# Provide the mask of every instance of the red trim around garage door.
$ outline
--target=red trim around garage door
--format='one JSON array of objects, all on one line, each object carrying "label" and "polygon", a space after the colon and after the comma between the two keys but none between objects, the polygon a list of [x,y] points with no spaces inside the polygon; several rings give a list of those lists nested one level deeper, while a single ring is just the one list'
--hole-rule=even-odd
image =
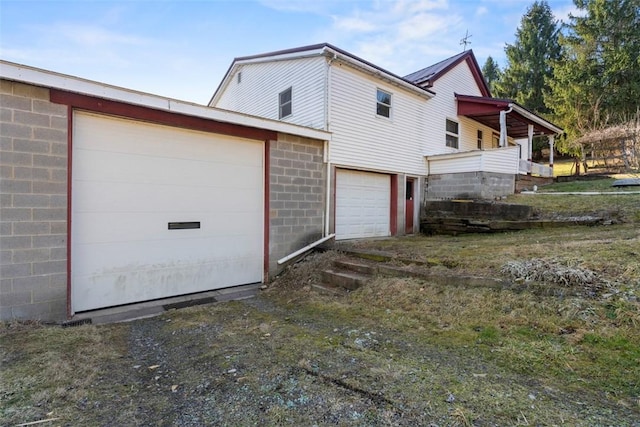
[{"label": "red trim around garage door", "polygon": [[114,101],[69,92],[57,89],[50,89],[50,102],[60,104],[67,105],[67,142],[68,146],[67,199],[67,318],[71,318],[71,273],[72,265],[71,242],[73,237],[71,233],[72,213],[72,174],[73,152],[73,115],[74,109],[79,109],[164,125],[238,137],[265,141],[264,182],[264,272],[263,280],[268,279],[269,263],[269,173],[270,140],[277,140],[277,132],[273,131],[229,123],[220,122],[215,120],[197,117]]},{"label": "red trim around garage door", "polygon": [[54,103],[65,104],[75,108],[150,122],[177,127],[264,141],[277,139],[277,132],[273,131],[224,122],[172,112],[110,100],[50,88],[50,101]]},{"label": "red trim around garage door", "polygon": [[398,217],[397,219],[398,211],[398,175],[394,174],[391,174],[390,177],[391,186],[390,191],[391,202],[390,203],[390,234],[393,236],[397,235],[397,229]]}]

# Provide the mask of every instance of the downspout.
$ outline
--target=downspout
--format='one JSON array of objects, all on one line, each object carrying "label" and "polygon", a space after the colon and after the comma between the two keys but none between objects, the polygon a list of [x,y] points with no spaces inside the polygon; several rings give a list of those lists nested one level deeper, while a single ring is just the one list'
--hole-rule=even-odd
[{"label": "downspout", "polygon": [[[331,187],[332,183],[331,179],[332,171],[331,167],[330,148],[329,141],[324,141],[324,161],[326,164],[326,178],[325,201],[325,220],[323,236],[330,236],[331,201]],[[335,52],[332,57],[327,62],[327,67],[325,77],[325,103],[324,107],[325,111],[325,130],[330,132],[330,122],[331,116],[330,112],[331,98],[331,63],[338,58]]]},{"label": "downspout", "polygon": [[[325,204],[324,223],[323,237],[316,241],[282,258],[277,261],[279,266],[303,254],[317,246],[331,239],[335,238],[335,234],[330,234],[331,192],[331,173],[330,150],[329,140],[323,142],[323,160],[326,165],[326,189],[325,194],[326,200]],[[332,57],[327,62],[327,71],[325,75],[325,126],[325,130],[329,132],[330,122],[330,112],[329,108],[330,102],[330,77],[331,63],[337,58],[337,54],[334,53]]]},{"label": "downspout", "polygon": [[513,105],[509,104],[509,109],[507,110],[501,110],[499,119],[500,121],[500,147],[502,148],[507,146],[507,131],[506,114],[510,113],[513,109]]}]

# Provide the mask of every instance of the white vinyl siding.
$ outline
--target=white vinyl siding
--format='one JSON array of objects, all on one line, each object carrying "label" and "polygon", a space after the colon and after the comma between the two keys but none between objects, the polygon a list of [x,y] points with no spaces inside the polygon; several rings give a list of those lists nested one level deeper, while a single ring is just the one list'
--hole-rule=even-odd
[{"label": "white vinyl siding", "polygon": [[[397,87],[385,86],[381,81],[341,63],[333,63],[330,70],[330,130],[333,134],[330,146],[330,156],[333,163],[339,165],[366,169],[424,175],[426,171],[423,155],[423,146],[427,136],[427,132],[424,119],[426,114],[425,105],[433,101]],[[393,111],[390,119],[379,117],[373,107],[373,98],[378,88],[393,95],[392,102]]]},{"label": "white vinyl siding", "polygon": [[[245,64],[238,67],[235,75],[230,77],[226,86],[216,104],[210,106],[277,120],[279,119],[279,108],[278,95],[288,88],[292,87],[292,96],[293,114],[281,120],[287,122],[319,129],[325,129],[325,114],[324,107],[326,100],[325,93],[327,64],[325,57],[314,57],[280,61]],[[237,81],[237,72],[242,72],[241,83]]]},{"label": "white vinyl siding", "polygon": [[480,150],[468,151],[463,153],[432,156],[428,158],[429,170],[430,175],[471,172],[479,171],[512,174],[517,173],[518,167],[518,158],[519,152],[518,147],[510,147],[506,149]]},{"label": "white vinyl siding", "polygon": [[[466,61],[462,61],[444,75],[434,82],[433,90],[437,95],[426,104],[426,114],[425,118],[429,132],[424,148],[424,152],[430,155],[465,151],[477,149],[477,131],[482,130],[485,135],[490,135],[492,130],[473,120],[457,115],[457,102],[455,98],[455,93],[476,96],[483,96],[477,85]],[[458,148],[447,147],[444,142],[446,138],[446,129],[444,123],[447,118],[455,118],[459,124],[458,135]]]}]

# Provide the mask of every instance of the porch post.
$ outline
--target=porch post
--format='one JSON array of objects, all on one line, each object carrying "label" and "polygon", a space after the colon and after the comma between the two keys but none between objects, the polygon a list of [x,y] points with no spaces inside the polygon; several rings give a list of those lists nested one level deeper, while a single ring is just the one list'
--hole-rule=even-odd
[{"label": "porch post", "polygon": [[528,149],[527,160],[532,163],[532,143],[533,139],[534,127],[531,123],[528,126]]},{"label": "porch post", "polygon": [[553,172],[554,152],[554,143],[555,135],[550,135],[549,138],[550,153],[549,154],[549,166],[552,170]]},{"label": "porch post", "polygon": [[501,148],[506,146],[507,144],[507,136],[506,117],[506,113],[508,113],[504,110],[501,110],[500,113],[499,117],[500,123],[500,138],[499,145]]}]

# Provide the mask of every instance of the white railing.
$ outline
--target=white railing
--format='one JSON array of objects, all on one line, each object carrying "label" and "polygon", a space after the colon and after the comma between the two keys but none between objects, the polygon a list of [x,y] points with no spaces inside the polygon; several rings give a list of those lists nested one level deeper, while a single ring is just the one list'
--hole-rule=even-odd
[{"label": "white railing", "polygon": [[512,174],[518,173],[518,151],[517,147],[509,147],[505,148],[484,150],[479,150],[433,155],[427,155],[426,159],[428,163],[429,173],[435,175],[449,173],[480,172],[492,172]]},{"label": "white railing", "polygon": [[530,173],[531,175],[535,175],[543,177],[553,177],[553,170],[551,167],[521,159],[519,162],[519,173],[524,174]]}]

